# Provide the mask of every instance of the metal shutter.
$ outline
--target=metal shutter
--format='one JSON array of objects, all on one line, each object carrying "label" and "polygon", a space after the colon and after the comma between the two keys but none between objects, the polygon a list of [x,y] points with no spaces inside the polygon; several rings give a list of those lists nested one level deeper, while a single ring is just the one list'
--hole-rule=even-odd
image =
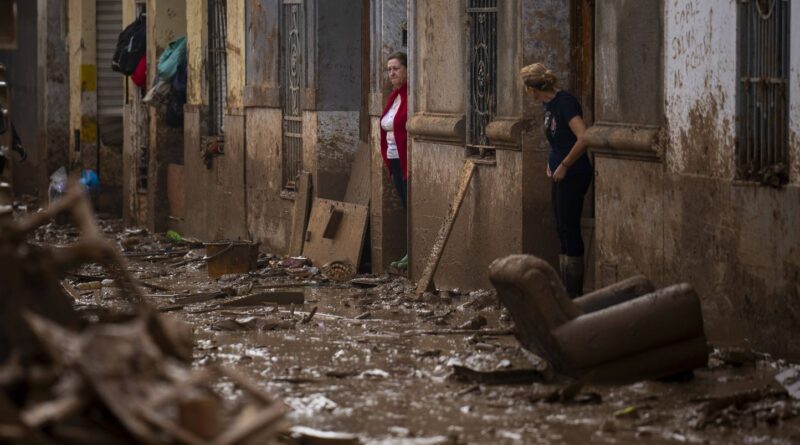
[{"label": "metal shutter", "polygon": [[122,121],[124,94],[124,77],[119,73],[113,72],[111,68],[111,62],[119,35],[123,29],[122,18],[122,0],[96,0],[97,84],[98,123],[100,140],[106,145],[122,146]]}]

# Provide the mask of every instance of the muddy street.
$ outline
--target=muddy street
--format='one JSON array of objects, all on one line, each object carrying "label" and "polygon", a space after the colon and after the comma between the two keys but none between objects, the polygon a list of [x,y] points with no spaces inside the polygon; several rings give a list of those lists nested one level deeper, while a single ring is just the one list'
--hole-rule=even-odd
[{"label": "muddy street", "polygon": [[[262,388],[280,398],[291,408],[288,418],[293,426],[355,435],[362,443],[411,444],[707,443],[712,444],[747,443],[790,444],[800,442],[800,402],[789,397],[773,376],[791,365],[755,354],[733,351],[715,351],[707,367],[675,381],[648,381],[620,387],[586,386],[552,378],[545,363],[520,347],[513,335],[513,324],[492,290],[463,293],[456,289],[425,294],[420,300],[413,297],[414,284],[402,277],[360,275],[350,283],[332,281],[304,260],[260,254],[256,271],[209,279],[202,246],[186,241],[176,242],[140,229],[124,229],[117,220],[101,221],[104,233],[114,238],[128,260],[133,275],[142,283],[146,299],[166,313],[190,323],[194,332],[193,367],[201,367],[216,363],[229,365],[253,378]],[[89,319],[133,311],[132,303],[98,265],[85,265],[66,278],[80,315]],[[77,233],[68,227],[50,224],[36,234],[37,243],[72,244]],[[241,391],[226,383],[216,389],[231,401],[241,396]]]}]

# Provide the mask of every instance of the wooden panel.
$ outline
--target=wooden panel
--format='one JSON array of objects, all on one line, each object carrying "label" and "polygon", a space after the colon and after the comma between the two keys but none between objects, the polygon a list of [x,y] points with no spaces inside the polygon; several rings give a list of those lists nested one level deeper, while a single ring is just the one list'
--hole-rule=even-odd
[{"label": "wooden panel", "polygon": [[[303,252],[315,265],[322,266],[333,261],[340,261],[357,267],[360,262],[368,214],[368,207],[361,205],[328,200],[318,198],[314,200]],[[323,236],[328,225],[331,214],[338,211],[342,213],[339,228],[331,240]]]},{"label": "wooden panel", "polygon": [[370,188],[370,153],[368,143],[360,142],[357,148],[355,157],[350,174],[350,176],[344,200],[345,202],[368,206],[370,202],[371,189]]},{"label": "wooden panel", "polygon": [[291,238],[289,249],[289,255],[294,256],[300,256],[303,252],[303,245],[310,206],[311,190],[311,181],[310,174],[306,172],[301,172],[298,178],[296,195],[295,199]]}]

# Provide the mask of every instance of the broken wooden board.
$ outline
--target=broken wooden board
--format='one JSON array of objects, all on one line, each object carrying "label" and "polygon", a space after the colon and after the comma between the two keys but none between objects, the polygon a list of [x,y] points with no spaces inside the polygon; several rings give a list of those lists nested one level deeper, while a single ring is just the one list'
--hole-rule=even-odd
[{"label": "broken wooden board", "polygon": [[311,201],[311,178],[309,173],[305,172],[301,172],[298,177],[296,194],[293,215],[292,229],[288,254],[291,256],[298,256],[303,253],[304,237],[308,220]]},{"label": "broken wooden board", "polygon": [[368,206],[370,201],[370,195],[371,191],[370,184],[370,149],[368,143],[360,142],[357,147],[354,161],[352,166],[348,183],[345,195],[344,202]]},{"label": "broken wooden board", "polygon": [[303,292],[283,292],[266,292],[245,296],[231,301],[227,301],[221,304],[220,307],[240,307],[257,306],[271,304],[285,305],[296,304],[302,305],[305,301]]},{"label": "broken wooden board", "polygon": [[[305,257],[309,258],[315,265],[320,266],[337,261],[350,264],[357,267],[360,262],[368,215],[368,207],[361,205],[328,200],[318,198],[314,201],[306,235],[306,240],[303,251]],[[339,211],[342,215],[333,238],[326,238],[325,234],[331,220],[331,215]]]},{"label": "broken wooden board", "polygon": [[420,296],[428,291],[433,281],[434,275],[442,256],[446,244],[453,227],[456,218],[459,212],[473,175],[474,171],[475,165],[471,160],[467,160],[461,175],[457,192],[451,204],[433,245],[431,249],[429,257],[415,291],[416,296]]}]

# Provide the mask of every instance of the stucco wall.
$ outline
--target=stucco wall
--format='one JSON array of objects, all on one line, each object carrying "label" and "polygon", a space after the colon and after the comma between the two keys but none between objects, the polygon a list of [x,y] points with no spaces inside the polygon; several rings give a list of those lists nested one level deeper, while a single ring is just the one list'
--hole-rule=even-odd
[{"label": "stucco wall", "polygon": [[[521,152],[512,151],[497,151],[497,166],[478,165],[476,169],[434,278],[437,287],[446,289],[451,288],[472,289],[489,287],[487,267],[496,258],[521,251],[522,241],[522,190],[520,185],[522,174]],[[409,204],[413,209],[411,221],[411,238],[413,253],[412,276],[415,280],[421,275],[448,208],[457,190],[464,164],[463,149],[450,145],[420,142],[414,142],[415,153],[412,167],[417,181]]]},{"label": "stucco wall", "polygon": [[[790,184],[780,189],[734,180],[736,99],[736,1],[714,2],[686,0],[665,3],[663,48],[664,52],[665,132],[663,160],[643,161],[607,153],[597,159],[597,232],[599,255],[597,272],[605,284],[640,272],[650,276],[658,286],[684,281],[691,283],[700,295],[707,334],[714,345],[741,345],[795,358],[800,357],[800,344],[785,340],[800,335],[800,231],[800,189],[794,175]],[[798,95],[792,89],[791,120],[796,142],[798,114]],[[799,144],[792,142],[791,157],[797,160]],[[800,58],[791,58],[795,80]],[[793,37],[792,54],[798,54],[798,39]],[[637,40],[636,34],[625,34],[627,40]],[[793,18],[794,28],[799,23],[796,10]]]},{"label": "stucco wall", "polygon": [[737,81],[736,76],[737,21],[736,2],[679,1],[666,3],[665,12],[665,35],[664,39],[666,115],[671,146],[665,155],[669,172],[697,174],[716,178],[733,179],[735,171],[735,143],[736,127],[735,122]]}]

